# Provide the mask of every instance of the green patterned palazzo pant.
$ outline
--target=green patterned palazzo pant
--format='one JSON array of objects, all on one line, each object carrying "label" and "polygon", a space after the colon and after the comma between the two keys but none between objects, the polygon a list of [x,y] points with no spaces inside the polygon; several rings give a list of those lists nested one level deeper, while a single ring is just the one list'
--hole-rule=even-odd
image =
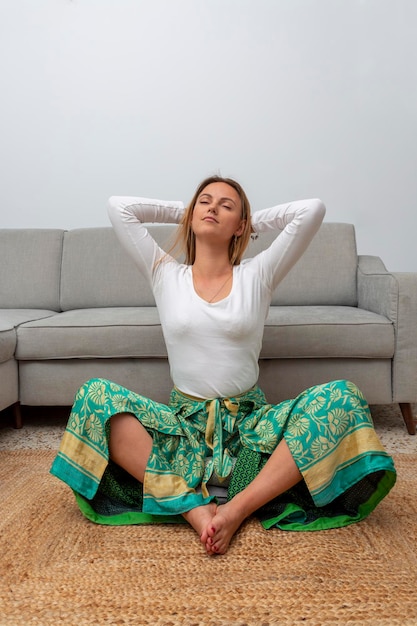
[{"label": "green patterned palazzo pant", "polygon": [[[392,459],[384,450],[374,430],[368,406],[361,392],[352,382],[340,380],[312,387],[295,398],[276,405],[268,404],[261,390],[257,386],[240,396],[205,400],[188,396],[174,388],[168,405],[155,402],[106,379],[92,379],[84,384],[77,393],[60,448],[50,471],[70,486],[84,515],[94,522],[108,524],[128,524],[183,521],[182,513],[212,500],[208,486],[213,478],[227,486],[229,499],[253,480],[282,439],[286,441],[303,479],[298,485],[263,507],[257,513],[266,529],[273,526],[291,530],[314,530],[343,526],[365,518],[387,494],[394,484],[396,475]],[[126,412],[134,415],[152,436],[153,442],[143,485],[109,459],[109,438],[112,416]]]}]

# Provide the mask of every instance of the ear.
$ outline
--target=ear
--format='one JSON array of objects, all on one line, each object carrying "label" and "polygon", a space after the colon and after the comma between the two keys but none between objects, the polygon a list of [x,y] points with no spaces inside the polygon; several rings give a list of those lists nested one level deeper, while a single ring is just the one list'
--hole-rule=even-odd
[{"label": "ear", "polygon": [[241,220],[240,224],[236,231],[235,231],[234,235],[238,237],[242,235],[244,231],[246,224],[246,220]]}]

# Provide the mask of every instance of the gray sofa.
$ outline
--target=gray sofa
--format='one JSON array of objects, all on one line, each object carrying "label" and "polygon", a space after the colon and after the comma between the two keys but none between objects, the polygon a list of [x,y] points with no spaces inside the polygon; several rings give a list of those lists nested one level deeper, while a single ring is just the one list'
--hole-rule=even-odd
[{"label": "gray sofa", "polygon": [[[172,386],[163,338],[151,291],[116,239],[111,227],[69,230],[43,229],[0,229],[0,411],[14,404],[16,428],[22,425],[21,406],[71,406],[77,387],[91,377],[106,377],[154,399],[166,402]],[[276,290],[266,323],[260,363],[260,384],[270,402],[277,402],[295,395],[311,385],[339,378],[351,379],[361,388],[370,404],[399,403],[409,434],[416,433],[411,404],[417,403],[417,273],[388,273],[379,257],[357,256],[354,226],[325,222],[304,256]],[[155,224],[148,227],[161,246],[169,245],[176,226]],[[271,242],[271,235],[264,235],[250,245],[248,256],[253,254]]]}]

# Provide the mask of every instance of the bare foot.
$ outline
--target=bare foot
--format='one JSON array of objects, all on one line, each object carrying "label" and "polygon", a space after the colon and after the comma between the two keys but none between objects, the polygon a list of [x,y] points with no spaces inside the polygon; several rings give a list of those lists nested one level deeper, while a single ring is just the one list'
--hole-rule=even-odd
[{"label": "bare foot", "polygon": [[207,528],[209,528],[211,522],[216,514],[217,506],[215,502],[210,502],[209,504],[196,507],[182,514],[185,519],[196,531],[200,538],[200,540],[205,546],[208,538]]},{"label": "bare foot", "polygon": [[219,554],[225,554],[229,546],[231,540],[237,530],[245,519],[245,515],[238,511],[231,501],[225,504],[218,506],[216,512],[205,532],[201,536],[207,535],[206,544],[206,550],[209,555]]}]

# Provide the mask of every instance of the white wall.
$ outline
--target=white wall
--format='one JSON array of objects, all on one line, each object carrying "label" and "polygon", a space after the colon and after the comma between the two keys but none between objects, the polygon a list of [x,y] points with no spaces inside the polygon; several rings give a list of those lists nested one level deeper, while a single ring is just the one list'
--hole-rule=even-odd
[{"label": "white wall", "polygon": [[380,255],[390,270],[417,271],[416,213],[417,197],[417,1],[411,0],[0,0],[0,60],[1,82],[0,117],[0,227],[80,227],[107,225],[106,200],[112,194],[134,194],[188,200],[200,179],[216,171],[237,178],[245,187],[255,209],[290,199],[320,196],[328,207],[327,221],[348,221],[356,224],[359,253]]}]

